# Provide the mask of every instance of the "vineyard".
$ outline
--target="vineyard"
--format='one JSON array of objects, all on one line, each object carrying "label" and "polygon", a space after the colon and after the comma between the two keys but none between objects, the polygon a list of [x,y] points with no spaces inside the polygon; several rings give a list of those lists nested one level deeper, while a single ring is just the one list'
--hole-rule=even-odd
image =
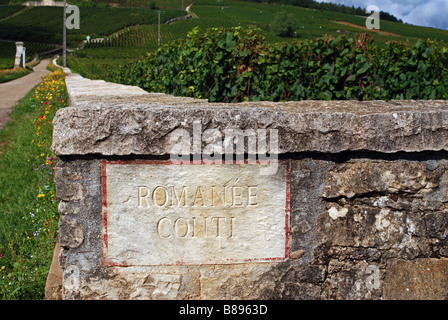
[{"label": "vineyard", "polygon": [[[157,14],[153,4],[164,9],[161,18],[161,44],[166,44],[179,39],[184,39],[190,30],[198,26],[202,32],[212,27],[239,27],[257,29],[258,33],[266,38],[267,43],[292,43],[297,40],[314,39],[324,36],[336,37],[344,33],[353,38],[366,31],[360,28],[365,25],[365,17],[351,14],[288,5],[232,0],[196,0],[190,9],[193,18],[165,24],[169,19],[186,15],[180,8],[191,4],[191,0],[125,0],[77,0],[73,3],[80,5],[81,25],[80,30],[67,30],[68,47],[74,49],[74,55],[67,57],[68,66],[84,76],[96,79],[106,77],[116,68],[133,60],[144,57],[149,52],[154,52],[158,47],[158,37]],[[62,9],[55,7],[28,7],[18,11],[10,10],[5,19],[0,19],[0,39],[30,42],[62,43],[61,25]],[[390,21],[381,21],[381,32],[367,31],[373,38],[376,45],[384,47],[388,41],[397,40],[414,44],[420,39],[431,38],[435,40],[448,42],[448,31],[421,27]],[[298,26],[293,37],[279,37],[273,30],[272,24],[277,14],[287,12],[297,17]],[[88,35],[91,39],[90,43],[83,43]],[[121,7],[107,7],[108,5]]]},{"label": "vineyard", "polygon": [[[14,67],[15,56],[16,52],[16,47],[15,42],[9,41],[0,41],[0,69],[10,69]],[[39,43],[25,42],[24,46],[26,49],[26,61],[28,62],[32,60],[36,54],[46,52],[56,48],[56,46],[52,44]]]},{"label": "vineyard", "polygon": [[3,19],[10,16],[19,11],[24,9],[24,6],[8,6],[0,5],[0,19]]},{"label": "vineyard", "polygon": [[[314,39],[325,34],[337,37],[342,30],[354,37],[364,32],[355,26],[342,25],[337,21],[344,21],[359,25],[363,25],[365,18],[347,14],[330,12],[306,8],[229,0],[224,3],[213,0],[197,0],[190,9],[195,18],[168,24],[161,23],[161,44],[166,44],[177,39],[184,39],[189,31],[196,27],[203,31],[211,27],[232,27],[241,26],[247,28],[258,28],[258,32],[265,37],[268,43],[286,42],[290,43],[299,39]],[[114,69],[133,60],[144,57],[146,53],[155,51],[158,47],[158,29],[156,24],[147,24],[127,27],[103,37],[104,41],[92,42],[85,45],[84,49],[76,51],[72,57],[68,57],[67,61],[69,67],[87,77],[97,79],[108,77]],[[422,35],[423,30],[427,36],[430,29],[431,35],[434,39],[448,41],[448,32],[444,31],[400,24],[395,22],[384,21],[382,28],[390,32],[399,32],[400,37],[371,32],[370,34],[380,46],[391,40],[400,40],[415,43],[418,39],[417,35]],[[295,38],[283,38],[274,34],[271,29],[271,24],[277,13],[285,11],[292,12],[298,17],[300,30]],[[166,21],[167,17],[163,13],[161,21]]]},{"label": "vineyard", "polygon": [[[92,79],[102,79],[106,77],[118,67],[145,56],[149,52],[157,51],[158,45],[158,26],[154,24],[152,25],[142,25],[126,28],[106,38],[102,41],[86,43],[84,49],[76,51],[73,56],[67,57],[67,65],[75,71]],[[207,28],[215,22],[222,26],[231,26],[232,24],[224,19],[207,17],[203,19],[191,19],[170,24],[162,24],[160,28],[161,30],[161,44],[166,44],[181,38],[185,38],[188,32],[195,27]]]},{"label": "vineyard", "polygon": [[[129,26],[143,24],[152,24],[157,23],[157,13],[155,10],[146,8],[118,8],[96,7],[84,7],[81,9],[82,15],[80,30],[74,29],[67,31],[67,39],[69,46],[77,46],[88,35],[92,38],[103,37]],[[0,21],[0,39],[35,42],[61,43],[62,39],[62,35],[61,24],[63,12],[62,8],[56,7],[30,7],[25,9],[19,14],[12,16],[4,20]],[[166,11],[162,18],[162,22],[172,18],[185,15],[186,13],[180,10],[164,10]]]},{"label": "vineyard", "polygon": [[[182,0],[98,0],[97,3],[105,3],[115,5],[122,7],[140,7],[149,8],[155,6],[161,8],[181,9]],[[188,6],[193,1],[189,0],[184,0],[184,7]]]},{"label": "vineyard", "polygon": [[[103,41],[94,42],[86,43],[84,49],[104,48],[119,47],[123,48],[144,47],[151,50],[157,47],[158,36],[158,32],[157,25],[146,25],[142,26],[137,26],[124,29],[114,35],[107,38]],[[175,37],[172,33],[166,32],[164,27],[163,38],[164,41],[170,41],[175,39]]]},{"label": "vineyard", "polygon": [[377,46],[371,36],[365,34],[355,38],[344,36],[302,40],[291,43],[267,43],[265,38],[255,30],[238,28],[210,28],[204,33],[200,33],[198,28],[191,31],[187,37],[163,46],[143,59],[117,69],[107,80],[124,84],[139,86],[150,92],[159,92],[176,95],[207,99],[212,102],[239,102],[244,101],[337,100],[448,99],[448,47],[432,40],[419,40],[413,45],[395,41],[389,42],[382,47]]},{"label": "vineyard", "polygon": [[[157,32],[156,25],[158,18],[157,12],[153,9],[147,8],[117,8],[101,7],[81,7],[82,17],[80,29],[67,30],[67,41],[69,47],[78,47],[87,35],[92,39],[105,37],[115,34],[117,36],[109,38],[114,41],[102,44],[89,43],[86,47],[92,49],[83,51],[79,54],[80,60],[76,61],[75,57],[69,57],[70,64],[97,74],[101,70],[105,70],[118,64],[127,62],[131,59],[143,56],[147,51],[155,49],[157,45]],[[22,41],[27,49],[26,53],[28,62],[36,53],[45,52],[55,48],[61,44],[62,40],[61,24],[63,11],[58,7],[26,7],[25,6],[2,6],[0,12],[0,39],[9,40],[0,42],[0,69],[12,68],[14,64],[15,52],[15,41]],[[161,17],[162,23],[170,19],[182,16],[187,13],[179,9],[164,9],[164,13]],[[164,40],[169,41],[175,37],[168,38],[164,35]],[[94,52],[93,48],[100,49],[100,52]]]},{"label": "vineyard", "polygon": [[[158,45],[158,26],[154,24],[152,25],[145,25],[135,26],[123,29],[102,41],[92,42],[85,45],[84,49],[101,48],[128,48],[143,47],[150,51],[157,49]],[[185,21],[169,24],[163,24],[160,26],[161,32],[161,44],[168,43],[177,39],[185,37],[189,31],[195,27],[202,27],[205,29],[210,25],[206,19],[191,19]],[[226,25],[224,23],[220,26]]]}]

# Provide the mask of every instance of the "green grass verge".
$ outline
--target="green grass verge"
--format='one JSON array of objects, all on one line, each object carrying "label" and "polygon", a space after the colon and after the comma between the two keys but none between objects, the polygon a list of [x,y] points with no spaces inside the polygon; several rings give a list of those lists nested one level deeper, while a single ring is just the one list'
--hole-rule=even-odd
[{"label": "green grass verge", "polygon": [[31,62],[27,64],[25,68],[18,68],[14,69],[0,70],[0,83],[2,83],[14,80],[20,78],[29,74],[33,72],[33,68],[40,62],[38,59],[37,61]]},{"label": "green grass verge", "polygon": [[44,292],[46,279],[51,263],[53,249],[57,238],[58,204],[55,194],[53,175],[56,159],[50,150],[52,138],[52,120],[57,109],[66,106],[66,93],[63,75],[61,71],[56,71],[48,76],[19,102],[10,115],[11,119],[0,132],[0,299],[4,300],[21,299],[44,299]]},{"label": "green grass verge", "polygon": [[32,69],[24,68],[18,68],[16,69],[0,70],[0,83],[2,83],[17,79],[26,75],[30,74],[32,71]]}]

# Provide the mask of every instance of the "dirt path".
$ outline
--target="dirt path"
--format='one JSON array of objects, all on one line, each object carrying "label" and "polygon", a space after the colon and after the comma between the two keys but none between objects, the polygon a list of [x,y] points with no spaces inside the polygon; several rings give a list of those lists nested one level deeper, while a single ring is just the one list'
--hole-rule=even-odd
[{"label": "dirt path", "polygon": [[50,73],[46,68],[51,59],[46,59],[41,61],[38,65],[33,68],[34,72],[15,80],[0,84],[0,130],[9,120],[9,114],[19,101],[21,99],[40,82],[43,77]]},{"label": "dirt path", "polygon": [[351,23],[344,21],[333,21],[333,22],[341,24],[347,25],[358,28],[379,33],[387,35],[396,36],[401,37],[401,35],[384,31],[375,29],[369,29],[366,27],[361,26]]}]

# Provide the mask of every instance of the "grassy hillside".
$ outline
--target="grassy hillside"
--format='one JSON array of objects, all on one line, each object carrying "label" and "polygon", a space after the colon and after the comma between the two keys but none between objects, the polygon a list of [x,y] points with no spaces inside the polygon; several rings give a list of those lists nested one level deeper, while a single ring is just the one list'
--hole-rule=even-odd
[{"label": "grassy hillside", "polygon": [[11,6],[1,5],[1,2],[0,4],[0,20],[10,16],[19,11],[24,9],[24,6],[16,5]]},{"label": "grassy hillside", "polygon": [[[325,34],[338,34],[337,30],[342,30],[357,33],[366,31],[358,28],[348,26],[338,23],[338,21],[343,21],[352,23],[365,28],[365,17],[350,15],[344,13],[290,6],[276,5],[237,1],[232,0],[219,3],[214,0],[198,0],[193,6],[191,10],[201,18],[210,18],[217,22],[214,24],[225,25],[232,24],[233,26],[240,25],[254,25],[260,27],[266,31],[268,38],[272,35],[269,29],[269,25],[273,22],[275,15],[279,12],[284,11],[289,12],[295,15],[299,21],[300,29],[298,36],[302,38],[312,38],[321,36]],[[400,35],[399,37],[386,35],[373,31],[367,31],[372,34],[379,42],[383,42],[394,39],[414,41],[418,39],[432,38],[436,40],[441,40],[448,41],[448,31],[416,26],[383,20],[380,25],[381,31],[392,33]],[[271,40],[281,40],[276,37]]]},{"label": "grassy hillside", "polygon": [[[0,69],[10,68],[14,62],[15,50],[14,41],[23,41],[27,50],[27,56],[31,58],[34,54],[47,51],[62,43],[62,21],[63,9],[59,7],[35,7],[13,6],[0,6],[0,40],[9,40],[0,42]],[[83,7],[79,10],[81,17],[80,30],[67,30],[67,38],[68,46],[72,48],[79,47],[88,34],[91,39],[100,38],[110,35],[124,28],[135,25],[150,25],[154,26],[158,19],[156,10],[147,8]],[[178,9],[165,9],[161,18],[162,22],[175,17],[183,16],[187,13]],[[135,57],[136,55],[131,51],[126,57]]]},{"label": "grassy hillside", "polygon": [[[0,39],[19,41],[24,41],[54,43],[61,43],[62,39],[62,21],[63,9],[58,7],[28,7],[16,14],[4,20],[0,21]],[[81,27],[79,30],[73,29],[67,31],[68,42],[74,47],[88,35],[92,38],[103,37],[130,25],[145,24],[152,24],[157,22],[157,14],[155,10],[146,8],[118,8],[96,7],[84,7],[80,10],[81,22]],[[185,14],[182,10],[167,10],[163,17],[163,21]]]},{"label": "grassy hillside", "polygon": [[[117,5],[123,7],[144,7],[149,8],[155,5],[156,7],[168,9],[182,9],[182,0],[95,0],[93,1],[100,4]],[[183,2],[185,7],[192,3],[194,0],[184,0]]]},{"label": "grassy hillside", "polygon": [[[338,12],[333,12],[293,6],[277,5],[231,0],[220,2],[213,0],[197,0],[189,10],[196,18],[161,26],[161,44],[183,37],[193,28],[199,26],[203,31],[211,27],[232,27],[236,26],[257,27],[266,37],[269,42],[289,42],[299,39],[311,39],[325,35],[339,36],[343,33],[353,37],[367,31],[371,34],[380,46],[387,41],[394,40],[407,41],[414,44],[418,39],[432,38],[441,41],[448,41],[448,31],[409,25],[395,22],[381,21],[381,32],[365,30],[365,17],[351,15]],[[73,57],[68,57],[68,65],[75,71],[92,78],[102,78],[118,65],[123,64],[131,60],[144,56],[146,52],[157,49],[157,24],[133,26],[123,29],[107,39],[104,43],[89,44],[85,49],[77,51]],[[276,14],[283,11],[293,13],[299,21],[299,28],[295,38],[284,38],[274,35],[271,26]],[[358,26],[344,24],[343,22],[351,23]]]},{"label": "grassy hillside", "polygon": [[[182,9],[182,0],[67,0],[68,3],[73,4],[78,6],[87,7],[97,6],[102,7],[108,6],[119,7],[146,8],[152,8],[155,6],[159,8],[170,9]],[[6,5],[8,4],[13,5],[22,4],[29,0],[0,0],[0,5]],[[183,0],[184,6],[185,7],[192,3],[194,0]],[[63,0],[55,0],[59,2]]]},{"label": "grassy hillside", "polygon": [[[150,8],[155,6],[163,8],[161,31],[161,40],[162,44],[185,36],[193,28],[199,26],[203,31],[211,27],[233,27],[238,26],[259,28],[269,42],[290,42],[296,39],[311,39],[327,35],[337,36],[343,34],[350,36],[356,36],[364,32],[369,32],[380,46],[391,39],[414,43],[419,39],[431,38],[440,41],[448,42],[448,31],[415,26],[396,22],[381,20],[381,31],[365,30],[365,17],[345,13],[292,6],[233,0],[218,1],[214,0],[196,0],[189,11],[195,18],[166,25],[164,22],[174,17],[185,15],[187,13],[181,10],[182,0],[92,0],[87,2],[76,0],[72,3],[84,4],[80,7],[81,23],[81,30],[68,30],[68,46],[76,50],[74,56],[68,58],[68,64],[77,72],[93,78],[101,78],[117,65],[144,56],[146,52],[157,49],[157,12]],[[36,7],[15,11],[11,9],[12,14],[0,21],[0,39],[19,40],[33,42],[61,43],[62,34],[61,30],[62,8]],[[294,37],[287,38],[276,36],[272,30],[272,24],[278,12],[287,12],[294,15],[298,21],[298,27]],[[88,35],[93,38],[106,38],[104,42],[85,45],[81,42]],[[184,0],[183,5],[188,6],[192,0]],[[106,7],[113,4],[126,7]]]}]

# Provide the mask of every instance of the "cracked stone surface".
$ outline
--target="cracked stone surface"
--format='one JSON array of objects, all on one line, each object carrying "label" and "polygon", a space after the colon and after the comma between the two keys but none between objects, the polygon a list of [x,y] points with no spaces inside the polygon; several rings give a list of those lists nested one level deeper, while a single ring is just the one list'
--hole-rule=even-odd
[{"label": "cracked stone surface", "polygon": [[[205,102],[145,93],[138,90],[129,97],[97,95],[85,89],[92,82],[82,79],[84,85],[70,75],[67,86],[78,83],[79,87],[71,91],[72,107],[59,111],[55,121],[55,141],[53,147],[60,157],[56,171],[57,197],[62,200],[59,207],[61,215],[60,232],[61,253],[58,260],[63,271],[62,295],[64,299],[448,299],[448,194],[447,185],[448,155],[445,151],[448,131],[446,102],[347,102],[253,103],[237,105],[210,105]],[[202,264],[183,265],[109,266],[104,264],[103,161],[157,161],[166,158],[169,132],[180,127],[190,130],[193,118],[201,118],[203,128],[221,128],[225,125],[232,125],[242,129],[263,125],[270,128],[278,128],[281,160],[289,162],[290,172],[289,256],[282,261],[206,265]],[[110,85],[102,83],[104,90]]]},{"label": "cracked stone surface", "polygon": [[[63,270],[70,273],[70,279],[79,274],[75,281],[64,287],[64,298],[69,299],[283,299],[425,299],[447,299],[446,286],[448,279],[445,266],[448,261],[448,240],[447,181],[448,159],[422,160],[413,157],[384,160],[352,157],[348,159],[332,156],[317,156],[291,160],[290,256],[283,262],[204,265],[141,266],[133,267],[105,266],[103,260],[101,197],[101,161],[97,159],[84,160],[64,159],[58,162],[58,172],[71,172],[67,179],[77,177],[85,192],[73,199],[70,188],[58,188],[58,197],[65,200],[61,201],[60,242],[63,250],[59,260]],[[401,279],[407,274],[425,273],[426,267],[438,272],[431,277],[432,272],[403,284]],[[58,177],[58,183],[64,183],[64,178]],[[377,175],[378,170],[390,174]],[[369,286],[373,278],[377,286]],[[362,184],[355,183],[362,179]]]},{"label": "cracked stone surface", "polygon": [[113,155],[170,155],[172,134],[177,130],[184,130],[193,136],[193,122],[199,122],[203,131],[210,129],[222,131],[231,128],[244,130],[253,129],[277,129],[279,137],[279,153],[313,152],[336,153],[347,151],[368,151],[391,153],[403,151],[414,152],[448,150],[448,103],[444,101],[371,101],[367,102],[345,101],[254,102],[231,104],[208,103],[204,100],[178,97],[157,93],[147,93],[140,88],[108,83],[101,80],[90,80],[70,73],[66,79],[70,107],[59,110],[54,120],[54,130],[53,151],[60,155],[77,155],[90,154]]}]

